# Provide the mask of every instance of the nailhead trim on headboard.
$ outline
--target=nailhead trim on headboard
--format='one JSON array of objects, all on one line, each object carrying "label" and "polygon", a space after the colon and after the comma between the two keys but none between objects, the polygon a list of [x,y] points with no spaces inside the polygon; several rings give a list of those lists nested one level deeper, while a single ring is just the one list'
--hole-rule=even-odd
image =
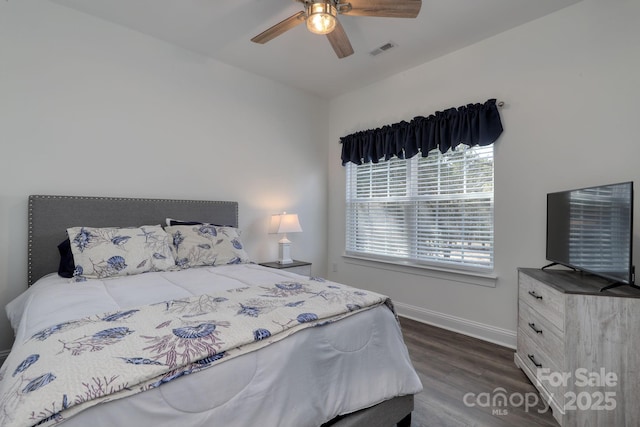
[{"label": "nailhead trim on headboard", "polygon": [[[202,207],[211,207],[210,214],[210,223],[216,220],[215,216],[221,212],[225,213],[225,217],[233,220],[233,224],[227,224],[238,227],[238,203],[231,201],[182,200],[178,199],[162,199],[115,197],[84,196],[42,195],[30,195],[28,205],[28,284],[29,286],[40,277],[34,278],[34,241],[36,240],[34,234],[34,223],[35,219],[34,204],[38,201],[45,199],[61,203],[58,207],[63,213],[65,208],[65,202],[69,202],[81,200],[90,201],[95,201],[99,203],[108,202],[131,202],[132,204],[139,203],[147,204],[158,207],[158,221],[164,224],[162,209],[166,209],[173,204],[186,205],[194,205],[194,212],[196,212],[201,216],[203,215]],[[117,218],[120,222],[124,219],[128,218],[135,221],[135,212],[123,210],[119,212]],[[38,219],[47,218],[47,212],[37,212]],[[83,225],[82,224],[68,224],[68,227]],[[181,219],[195,219],[190,217],[180,218]],[[74,212],[74,216],[78,216],[78,212]],[[233,211],[233,216],[227,215]],[[207,209],[207,215],[209,215],[209,209]]]}]

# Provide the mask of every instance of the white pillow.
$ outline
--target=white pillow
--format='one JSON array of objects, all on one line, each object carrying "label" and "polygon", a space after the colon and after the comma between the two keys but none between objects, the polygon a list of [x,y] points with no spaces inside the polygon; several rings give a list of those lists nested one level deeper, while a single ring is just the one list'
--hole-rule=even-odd
[{"label": "white pillow", "polygon": [[148,225],[134,228],[122,228],[112,227],[104,228],[82,227],[75,227],[67,229],[75,265],[74,277],[79,281],[89,278],[102,278],[137,274],[152,271],[159,271],[168,270],[176,266],[169,242],[169,237],[160,225]]},{"label": "white pillow", "polygon": [[237,228],[217,226],[209,224],[199,224],[195,225],[177,225],[164,228],[171,237],[173,254],[177,265],[182,268],[207,265],[219,265],[249,263],[249,258],[240,239],[240,233]]}]

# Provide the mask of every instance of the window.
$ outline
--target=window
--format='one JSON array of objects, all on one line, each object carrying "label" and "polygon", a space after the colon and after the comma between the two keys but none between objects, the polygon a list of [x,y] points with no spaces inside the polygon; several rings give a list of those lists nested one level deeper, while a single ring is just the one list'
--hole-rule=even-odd
[{"label": "window", "polygon": [[450,268],[485,271],[493,269],[494,260],[493,249],[494,236],[493,217],[493,145],[468,147],[461,145],[454,151],[449,151],[443,155],[437,150],[431,151],[428,157],[415,156],[410,159],[394,159],[378,163],[346,164],[346,254],[395,262]]}]

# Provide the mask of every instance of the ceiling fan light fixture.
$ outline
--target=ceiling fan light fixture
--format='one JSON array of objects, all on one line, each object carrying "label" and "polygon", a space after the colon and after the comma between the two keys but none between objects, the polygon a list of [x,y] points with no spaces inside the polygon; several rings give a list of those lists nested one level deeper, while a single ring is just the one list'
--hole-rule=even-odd
[{"label": "ceiling fan light fixture", "polygon": [[316,34],[322,35],[331,33],[336,27],[337,8],[331,2],[315,2],[307,5],[307,15],[306,24],[309,31]]}]

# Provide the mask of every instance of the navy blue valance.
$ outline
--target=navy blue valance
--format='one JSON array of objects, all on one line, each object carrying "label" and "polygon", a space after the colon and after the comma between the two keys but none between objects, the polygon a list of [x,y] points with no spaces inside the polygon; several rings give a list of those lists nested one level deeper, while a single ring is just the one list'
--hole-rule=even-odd
[{"label": "navy blue valance", "polygon": [[456,147],[460,144],[485,146],[494,143],[502,132],[503,128],[495,99],[489,99],[485,103],[472,104],[437,112],[427,117],[417,116],[409,122],[404,121],[372,130],[362,131],[340,138],[342,146],[342,163],[344,167],[349,161],[357,165],[370,162],[377,163],[381,160],[388,160],[394,157],[401,158],[411,158],[420,152],[423,157],[427,157],[430,151],[437,148],[443,153]]}]

